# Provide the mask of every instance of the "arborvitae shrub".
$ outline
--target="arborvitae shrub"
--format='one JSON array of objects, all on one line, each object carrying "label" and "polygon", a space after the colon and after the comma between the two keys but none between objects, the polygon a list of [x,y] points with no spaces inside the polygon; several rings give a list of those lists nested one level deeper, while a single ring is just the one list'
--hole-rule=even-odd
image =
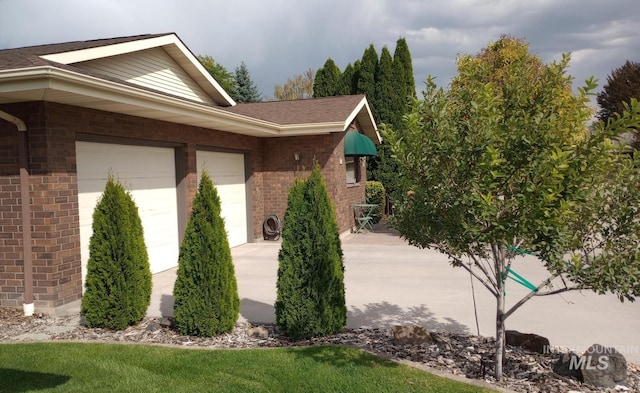
[{"label": "arborvitae shrub", "polygon": [[369,204],[375,204],[379,206],[373,210],[374,218],[374,223],[378,223],[382,217],[384,212],[385,198],[385,189],[382,183],[378,181],[366,181],[366,202]]},{"label": "arborvitae shrub", "polygon": [[346,324],[346,314],[343,255],[334,210],[318,165],[316,164],[308,180],[297,182],[290,190],[284,220],[282,236],[282,244],[279,254],[279,265],[277,283],[277,299],[275,304],[276,324],[295,340],[330,335],[342,330]]},{"label": "arborvitae shrub", "polygon": [[93,233],[90,240],[85,291],[82,300],[82,312],[88,327],[100,327],[121,330],[140,321],[144,316],[150,303],[152,284],[152,278],[142,226],[137,207],[130,195],[121,184],[109,176],[104,192],[97,204],[93,214]]},{"label": "arborvitae shrub", "polygon": [[203,172],[197,193],[193,202],[193,207],[180,250],[177,277],[174,287],[174,323],[177,330],[183,335],[213,336],[232,331],[238,318],[240,305],[234,268],[227,236],[221,213],[220,201],[217,191],[208,175]]}]

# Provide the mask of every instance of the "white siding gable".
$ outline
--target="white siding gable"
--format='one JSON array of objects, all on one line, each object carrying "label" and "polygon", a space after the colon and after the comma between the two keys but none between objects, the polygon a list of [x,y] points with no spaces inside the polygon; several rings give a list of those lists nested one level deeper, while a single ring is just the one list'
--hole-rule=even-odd
[{"label": "white siding gable", "polygon": [[85,70],[115,78],[134,84],[188,99],[208,104],[215,104],[212,98],[180,67],[178,63],[166,53],[164,49],[158,47],[140,51],[82,62],[73,65]]}]

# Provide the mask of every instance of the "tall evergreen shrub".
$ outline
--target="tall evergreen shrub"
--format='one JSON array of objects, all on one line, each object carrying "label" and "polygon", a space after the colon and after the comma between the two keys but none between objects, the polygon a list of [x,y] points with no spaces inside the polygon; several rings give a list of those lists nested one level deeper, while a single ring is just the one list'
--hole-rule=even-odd
[{"label": "tall evergreen shrub", "polygon": [[234,268],[224,222],[221,216],[220,200],[216,189],[208,175],[203,171],[197,193],[193,202],[193,207],[180,250],[177,277],[174,287],[174,323],[178,331],[183,335],[213,336],[228,332],[233,329],[238,318],[240,305]]},{"label": "tall evergreen shrub", "polygon": [[277,284],[277,299],[275,304],[276,322],[293,340],[330,335],[342,330],[346,324],[346,314],[343,255],[334,210],[318,165],[316,164],[309,178],[305,181],[299,181],[290,189],[282,234],[282,244],[279,254],[279,264]]},{"label": "tall evergreen shrub", "polygon": [[114,180],[113,176],[109,176],[105,189],[93,213],[93,233],[90,240],[85,290],[82,300],[82,312],[88,327],[100,327],[121,330],[140,321],[144,316],[150,303],[152,280],[147,251],[144,240],[143,230],[137,207],[130,195],[118,181]]}]

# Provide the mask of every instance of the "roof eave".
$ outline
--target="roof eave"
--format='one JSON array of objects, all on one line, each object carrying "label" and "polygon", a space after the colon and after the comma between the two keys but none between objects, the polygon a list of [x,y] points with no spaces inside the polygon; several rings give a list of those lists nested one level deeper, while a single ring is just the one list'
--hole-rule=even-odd
[{"label": "roof eave", "polygon": [[376,123],[365,95],[355,107],[345,121],[345,130],[356,118],[362,128],[363,133],[367,136],[376,144],[381,144],[382,139],[378,131]]},{"label": "roof eave", "polygon": [[107,80],[68,70],[50,66],[42,66],[20,69],[0,71],[0,103],[35,101],[47,101],[130,115],[195,126],[214,130],[261,137],[314,135],[343,132],[351,121],[339,122],[292,124],[283,125],[231,112],[225,109],[176,98],[152,91]]},{"label": "roof eave", "polygon": [[142,38],[138,40],[90,48],[52,54],[41,56],[44,59],[67,65],[92,60],[119,55],[159,47],[164,48],[166,52],[178,62],[203,89],[214,99],[216,103],[222,106],[233,106],[237,104],[231,97],[211,75],[206,70],[191,51],[187,47],[175,34],[168,34],[163,36],[148,38]]}]

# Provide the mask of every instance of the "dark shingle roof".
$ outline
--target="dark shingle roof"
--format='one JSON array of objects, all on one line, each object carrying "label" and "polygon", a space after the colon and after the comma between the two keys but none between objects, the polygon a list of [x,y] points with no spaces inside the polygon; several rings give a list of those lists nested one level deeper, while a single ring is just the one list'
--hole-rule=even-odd
[{"label": "dark shingle roof", "polygon": [[224,108],[224,110],[238,114],[283,125],[318,123],[344,122],[362,100],[366,96],[362,95],[349,95],[311,99],[284,101],[272,101],[253,103],[240,103],[235,106]]}]

